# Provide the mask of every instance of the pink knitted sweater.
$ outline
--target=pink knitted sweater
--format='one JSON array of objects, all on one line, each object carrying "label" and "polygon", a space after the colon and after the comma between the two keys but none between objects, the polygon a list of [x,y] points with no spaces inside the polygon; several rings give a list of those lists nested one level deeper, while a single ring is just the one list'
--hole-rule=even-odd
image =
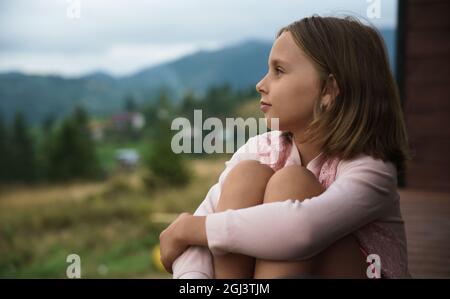
[{"label": "pink knitted sweater", "polygon": [[302,165],[298,150],[292,144],[284,142],[280,131],[273,131],[253,137],[233,155],[220,177],[218,183],[211,187],[206,197],[194,214],[206,216],[206,230],[209,248],[196,246],[189,247],[173,264],[173,278],[214,278],[212,254],[219,255],[229,252],[241,253],[263,259],[280,260],[300,260],[309,258],[317,254],[347,234],[354,234],[365,254],[376,254],[380,257],[382,278],[397,278],[410,277],[407,260],[406,239],[403,220],[400,212],[396,168],[392,163],[374,159],[366,155],[361,155],[351,160],[342,161],[338,159],[325,160],[321,154],[305,165],[326,189],[321,195],[300,201],[293,199],[256,206],[244,209],[215,212],[220,195],[221,187],[226,176],[233,167],[241,161],[249,159],[257,160],[271,167],[276,171],[289,165]]}]

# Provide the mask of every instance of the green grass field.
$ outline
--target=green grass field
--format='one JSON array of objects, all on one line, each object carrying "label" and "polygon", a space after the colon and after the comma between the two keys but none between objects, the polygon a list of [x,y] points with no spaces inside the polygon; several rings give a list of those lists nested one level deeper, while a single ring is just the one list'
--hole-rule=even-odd
[{"label": "green grass field", "polygon": [[[66,257],[73,252],[81,257],[81,278],[110,278],[155,277],[159,278],[172,277],[168,273],[158,272],[151,258],[152,248],[159,243],[158,234],[168,225],[168,221],[155,221],[157,213],[168,213],[172,216],[184,211],[193,212],[205,196],[208,190],[217,180],[224,167],[225,158],[202,160],[189,160],[189,166],[192,170],[193,178],[187,187],[147,190],[142,181],[142,171],[138,170],[131,173],[116,173],[103,182],[75,182],[63,185],[9,186],[0,192],[0,278],[65,278],[67,265]],[[114,148],[105,147],[100,150],[105,156],[103,163],[110,163]]]}]

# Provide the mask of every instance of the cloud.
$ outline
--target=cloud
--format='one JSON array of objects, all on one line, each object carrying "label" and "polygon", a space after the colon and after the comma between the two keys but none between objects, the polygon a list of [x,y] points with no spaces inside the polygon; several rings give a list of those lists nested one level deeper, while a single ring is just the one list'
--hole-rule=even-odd
[{"label": "cloud", "polygon": [[[126,74],[146,65],[158,63],[190,53],[195,49],[212,45],[223,45],[248,38],[273,39],[278,28],[302,17],[316,13],[324,14],[349,13],[365,16],[368,4],[366,0],[327,1],[251,0],[242,1],[234,0],[191,0],[187,2],[180,0],[135,0],[123,1],[93,0],[15,0],[13,1],[0,1],[0,71],[16,69],[31,72],[57,72],[67,74],[74,74],[101,69],[117,74]],[[395,26],[396,1],[381,0],[382,19],[372,20],[378,26]],[[80,19],[68,18],[67,11],[75,2],[81,1]]]},{"label": "cloud", "polygon": [[7,70],[20,70],[26,73],[33,74],[37,73],[42,74],[52,74],[57,73],[68,77],[79,76],[94,71],[104,71],[113,75],[120,76],[131,74],[142,68],[173,60],[182,56],[190,54],[200,50],[214,50],[224,46],[219,42],[206,42],[202,43],[154,44],[143,44],[135,45],[129,44],[112,46],[101,54],[85,52],[75,53],[44,53],[12,52],[2,53],[2,58],[0,61],[0,69]]}]

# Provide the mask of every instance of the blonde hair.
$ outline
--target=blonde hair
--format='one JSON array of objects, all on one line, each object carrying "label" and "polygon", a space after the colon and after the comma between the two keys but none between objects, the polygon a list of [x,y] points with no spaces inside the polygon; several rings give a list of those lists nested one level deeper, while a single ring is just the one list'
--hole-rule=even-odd
[{"label": "blonde hair", "polygon": [[[291,33],[296,43],[314,63],[319,73],[321,81],[321,88],[326,87],[328,75],[333,74],[339,88],[339,93],[332,103],[326,109],[322,109],[320,101],[316,101],[314,109],[314,119],[306,129],[305,138],[301,142],[318,142],[322,147],[322,152],[325,157],[338,157],[342,159],[350,159],[363,152],[377,159],[392,162],[397,168],[398,173],[406,171],[406,162],[411,159],[409,151],[407,134],[401,105],[397,88],[390,69],[384,43],[379,33],[373,28],[363,24],[355,18],[348,16],[344,18],[312,16],[294,22],[285,27],[281,28],[277,34],[277,39],[285,30]],[[283,136],[292,143],[292,133],[284,131]]]}]

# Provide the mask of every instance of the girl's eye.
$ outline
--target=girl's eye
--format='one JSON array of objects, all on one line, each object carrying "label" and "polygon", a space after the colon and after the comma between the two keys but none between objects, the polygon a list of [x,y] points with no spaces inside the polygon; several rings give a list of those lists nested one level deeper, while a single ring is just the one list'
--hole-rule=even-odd
[{"label": "girl's eye", "polygon": [[275,69],[277,75],[279,76],[280,75],[283,73],[284,73],[282,69],[278,67]]}]

